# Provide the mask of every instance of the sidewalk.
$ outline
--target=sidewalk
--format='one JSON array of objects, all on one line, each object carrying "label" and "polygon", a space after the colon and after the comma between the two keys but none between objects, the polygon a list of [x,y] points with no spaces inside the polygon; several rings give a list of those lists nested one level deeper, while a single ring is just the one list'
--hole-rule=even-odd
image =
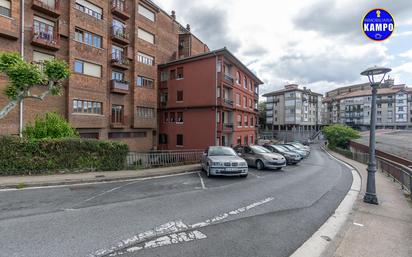
[{"label": "sidewalk", "polygon": [[98,182],[122,180],[132,179],[175,174],[201,170],[200,164],[192,164],[194,165],[189,165],[157,168],[141,170],[112,171],[104,172],[95,172],[72,174],[41,175],[39,176],[12,176],[0,177],[0,189],[22,187],[28,187],[47,186],[67,184],[87,183]]},{"label": "sidewalk", "polygon": [[336,250],[330,251],[324,256],[345,257],[408,257],[412,256],[412,202],[406,198],[399,184],[398,184],[381,172],[376,172],[376,186],[379,205],[371,205],[363,202],[363,197],[365,193],[367,177],[366,165],[352,160],[329,150],[328,152],[337,158],[351,165],[358,170],[362,178],[362,189],[354,206],[353,211],[342,234],[335,243]]}]

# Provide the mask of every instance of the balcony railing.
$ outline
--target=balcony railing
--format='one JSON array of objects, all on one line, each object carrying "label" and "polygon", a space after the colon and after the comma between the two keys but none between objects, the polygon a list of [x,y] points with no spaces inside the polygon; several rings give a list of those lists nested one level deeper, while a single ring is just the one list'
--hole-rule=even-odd
[{"label": "balcony railing", "polygon": [[33,26],[32,31],[32,45],[38,46],[41,47],[51,50],[55,50],[55,51],[60,49],[60,37],[57,31],[52,32],[48,32],[36,30]]},{"label": "balcony railing", "polygon": [[112,66],[115,67],[122,69],[128,69],[130,64],[130,60],[123,55],[125,54],[112,53],[111,62]]},{"label": "balcony railing", "polygon": [[111,80],[110,85],[110,89],[112,93],[126,94],[129,93],[129,82],[125,81],[117,80]]},{"label": "balcony railing", "polygon": [[129,34],[127,33],[125,28],[123,27],[112,26],[111,29],[111,36],[112,40],[118,43],[127,45],[128,44],[130,43],[129,38]]},{"label": "balcony railing", "polygon": [[234,128],[234,124],[232,123],[224,123],[223,126],[223,130],[226,131],[233,132]]},{"label": "balcony railing", "polygon": [[111,128],[125,128],[126,126],[126,122],[128,119],[128,117],[124,115],[120,116],[116,116],[110,115],[110,122]]},{"label": "balcony railing", "polygon": [[47,1],[37,0],[33,0],[32,5],[32,9],[42,12],[52,17],[56,18],[60,16],[60,2],[59,0],[55,0],[53,5],[53,1]]},{"label": "balcony railing", "polygon": [[234,80],[232,76],[230,74],[226,74],[226,72],[223,76],[224,80],[225,81],[231,85],[235,84],[234,83]]},{"label": "balcony railing", "polygon": [[111,2],[111,6],[112,14],[117,16],[123,19],[128,19],[130,18],[130,14],[128,12],[128,8],[126,4],[126,1],[118,0],[112,0]]}]

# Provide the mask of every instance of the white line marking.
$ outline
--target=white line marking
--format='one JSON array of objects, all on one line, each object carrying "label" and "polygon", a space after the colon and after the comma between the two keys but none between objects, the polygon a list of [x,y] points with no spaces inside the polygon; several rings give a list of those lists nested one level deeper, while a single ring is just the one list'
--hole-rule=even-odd
[{"label": "white line marking", "polygon": [[[314,257],[323,256],[329,245],[336,237],[347,220],[349,216],[353,209],[353,206],[359,194],[361,186],[361,178],[357,171],[351,166],[336,158],[323,149],[325,152],[335,160],[343,164],[350,169],[353,177],[351,188],[347,194],[339,205],[335,212],[313,235],[300,247],[289,257]],[[330,240],[328,241],[323,238],[328,237]]]},{"label": "white line marking", "polygon": [[[88,256],[91,257],[96,257],[109,254],[109,256],[119,256],[128,252],[120,250],[134,244],[138,244],[150,238],[157,237],[156,239],[152,240],[153,244],[161,244],[164,240],[175,239],[171,236],[179,233],[185,230],[201,228],[228,218],[231,216],[237,215],[257,207],[274,200],[272,196],[259,201],[237,209],[220,214],[203,222],[196,223],[192,225],[187,225],[180,220],[172,221],[166,223],[156,227],[152,230],[149,230],[134,236],[128,239],[123,240],[115,245],[107,249],[101,249]],[[196,230],[183,235],[183,234],[176,239],[180,238],[183,242],[186,237],[190,239],[193,237],[191,233],[195,236],[195,239],[203,239],[202,234],[205,238],[207,236]],[[145,245],[143,248],[139,247],[129,247],[128,250],[132,251],[136,251],[147,248],[151,248]],[[172,235],[167,236],[162,235],[173,233]],[[158,237],[162,236],[161,241]],[[188,241],[195,240],[193,239]],[[163,245],[159,245],[158,247]]]},{"label": "white line marking", "polygon": [[198,173],[197,173],[200,179],[201,184],[202,188],[202,189],[206,189],[206,187],[203,179],[199,171]]},{"label": "white line marking", "polygon": [[352,223],[357,226],[364,227],[364,225],[359,223],[354,223],[356,222]]},{"label": "white line marking", "polygon": [[197,173],[199,171],[190,171],[192,172],[187,172],[175,174],[157,176],[141,178],[129,179],[120,180],[108,181],[90,182],[82,183],[70,184],[60,185],[48,186],[30,187],[19,189],[14,188],[10,188],[0,189],[0,192],[17,191],[29,190],[42,189],[46,189],[59,188],[68,187],[81,186],[88,185],[105,184],[118,183],[136,181],[142,181],[154,179],[164,178],[171,177],[180,176]]}]

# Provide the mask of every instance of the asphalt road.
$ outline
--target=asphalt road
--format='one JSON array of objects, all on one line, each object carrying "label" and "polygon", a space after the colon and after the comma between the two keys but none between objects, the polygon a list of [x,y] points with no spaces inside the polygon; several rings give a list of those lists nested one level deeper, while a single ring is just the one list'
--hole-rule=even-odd
[{"label": "asphalt road", "polygon": [[251,170],[248,178],[215,178],[209,179],[201,172],[150,179],[131,181],[8,191],[0,191],[0,257],[16,257],[39,256],[43,257],[142,256],[220,256],[253,256],[257,257],[276,256],[289,256],[321,226],[334,211],[349,189],[352,181],[351,171],[334,160],[316,146],[312,146],[311,156],[296,166],[288,166],[282,171],[265,170],[261,171]]}]

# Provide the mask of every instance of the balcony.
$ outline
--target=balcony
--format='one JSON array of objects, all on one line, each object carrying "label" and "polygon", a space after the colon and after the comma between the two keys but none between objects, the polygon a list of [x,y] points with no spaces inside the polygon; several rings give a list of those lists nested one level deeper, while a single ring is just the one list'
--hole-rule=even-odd
[{"label": "balcony", "polygon": [[126,116],[115,116],[111,115],[110,118],[110,127],[113,128],[126,128],[126,122],[128,119],[128,117]]},{"label": "balcony", "polygon": [[110,82],[110,91],[111,93],[124,94],[128,94],[129,92],[129,82],[126,81],[112,80]]},{"label": "balcony", "polygon": [[231,86],[233,86],[234,82],[234,81],[233,77],[229,74],[224,74],[223,77],[223,81],[227,84]]},{"label": "balcony", "polygon": [[112,41],[113,41],[120,44],[127,45],[130,43],[129,39],[129,35],[124,27],[120,27],[112,26],[111,29],[111,37]]},{"label": "balcony", "polygon": [[230,133],[234,131],[234,124],[232,123],[224,123],[223,126],[223,132],[228,132]]},{"label": "balcony", "polygon": [[57,31],[51,32],[39,31],[32,28],[32,39],[31,44],[35,46],[41,47],[46,49],[56,51],[60,49],[60,37]]},{"label": "balcony", "polygon": [[130,60],[125,57],[125,56],[121,54],[117,54],[113,53],[112,55],[111,62],[112,67],[113,67],[126,70],[129,69],[130,61]]},{"label": "balcony", "polygon": [[41,12],[54,18],[58,18],[60,15],[61,14],[60,9],[60,2],[59,0],[55,0],[53,5],[53,1],[47,1],[37,0],[33,0],[32,5],[32,9]]},{"label": "balcony", "polygon": [[117,0],[112,0],[111,3],[111,8],[112,14],[122,19],[126,20],[130,18],[130,14],[128,13],[128,9],[125,1]]},{"label": "balcony", "polygon": [[234,106],[233,100],[226,98],[222,99],[224,98],[218,98],[218,104],[219,104],[224,107],[226,107],[233,108],[233,104]]}]

